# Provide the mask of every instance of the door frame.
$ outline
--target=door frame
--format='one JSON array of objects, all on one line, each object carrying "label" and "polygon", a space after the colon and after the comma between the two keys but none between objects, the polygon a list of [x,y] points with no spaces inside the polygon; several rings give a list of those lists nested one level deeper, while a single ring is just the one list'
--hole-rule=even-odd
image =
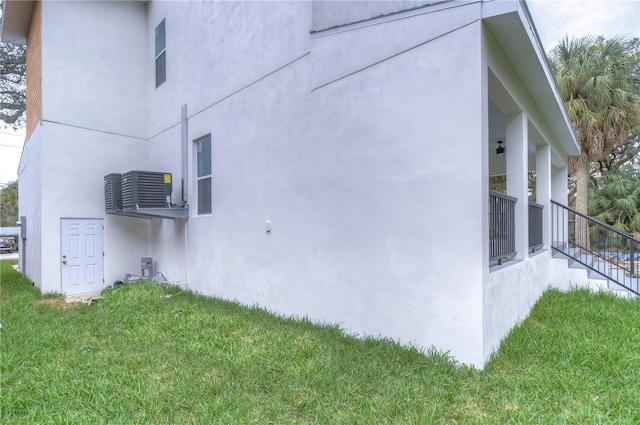
[{"label": "door frame", "polygon": [[[60,217],[60,290],[64,295],[69,296],[78,295],[101,291],[105,288],[104,265],[104,218],[88,218],[86,217],[80,218]],[[96,225],[96,231],[99,235],[99,243],[96,243],[96,261],[98,274],[97,275],[95,288],[91,290],[87,290],[80,288],[80,291],[69,291],[71,284],[64,280],[70,276],[65,276],[69,269],[65,269],[66,261],[71,259],[65,258],[65,243],[64,238],[69,236],[65,227],[68,222],[76,221],[86,223],[94,222]]]}]

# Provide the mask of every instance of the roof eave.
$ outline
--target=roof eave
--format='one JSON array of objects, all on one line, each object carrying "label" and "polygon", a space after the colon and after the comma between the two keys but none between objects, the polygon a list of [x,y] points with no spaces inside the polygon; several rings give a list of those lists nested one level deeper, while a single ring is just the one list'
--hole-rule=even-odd
[{"label": "roof eave", "polygon": [[2,4],[2,18],[0,24],[0,41],[15,44],[22,44],[26,43],[27,36],[30,24],[31,16],[35,1],[27,0],[4,0]]},{"label": "roof eave", "polygon": [[[483,20],[494,35],[496,41],[507,57],[518,75],[526,75],[530,78],[522,78],[522,82],[538,107],[544,118],[548,121],[551,128],[563,148],[568,155],[580,155],[580,144],[559,92],[530,14],[524,1],[511,1],[487,2],[483,8]],[[507,38],[500,35],[506,31],[505,24],[507,23],[512,24],[517,23],[517,40]]]}]

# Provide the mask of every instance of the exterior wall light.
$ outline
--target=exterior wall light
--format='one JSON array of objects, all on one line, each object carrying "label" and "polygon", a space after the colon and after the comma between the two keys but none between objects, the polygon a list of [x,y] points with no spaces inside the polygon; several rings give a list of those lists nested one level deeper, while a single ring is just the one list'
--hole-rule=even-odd
[{"label": "exterior wall light", "polygon": [[506,150],[504,146],[502,145],[503,143],[503,141],[499,140],[497,141],[498,145],[498,146],[496,150],[496,155],[500,156],[505,155]]}]

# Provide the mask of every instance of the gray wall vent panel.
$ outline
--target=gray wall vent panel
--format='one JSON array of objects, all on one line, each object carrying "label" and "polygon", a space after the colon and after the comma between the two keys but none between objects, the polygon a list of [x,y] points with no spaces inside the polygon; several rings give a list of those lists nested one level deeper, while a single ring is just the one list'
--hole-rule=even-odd
[{"label": "gray wall vent panel", "polygon": [[106,213],[112,213],[122,211],[123,207],[122,202],[121,179],[121,174],[117,173],[112,173],[104,176],[104,185],[105,207]]}]

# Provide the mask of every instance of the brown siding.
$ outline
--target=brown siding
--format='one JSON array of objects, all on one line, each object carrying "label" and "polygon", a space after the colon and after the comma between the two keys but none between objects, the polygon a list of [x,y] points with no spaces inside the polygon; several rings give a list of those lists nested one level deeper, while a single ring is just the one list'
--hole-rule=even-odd
[{"label": "brown siding", "polygon": [[27,82],[26,97],[26,140],[30,140],[29,139],[42,119],[42,5],[40,1],[37,1],[34,6],[29,30],[27,40],[27,69],[26,78]]}]

